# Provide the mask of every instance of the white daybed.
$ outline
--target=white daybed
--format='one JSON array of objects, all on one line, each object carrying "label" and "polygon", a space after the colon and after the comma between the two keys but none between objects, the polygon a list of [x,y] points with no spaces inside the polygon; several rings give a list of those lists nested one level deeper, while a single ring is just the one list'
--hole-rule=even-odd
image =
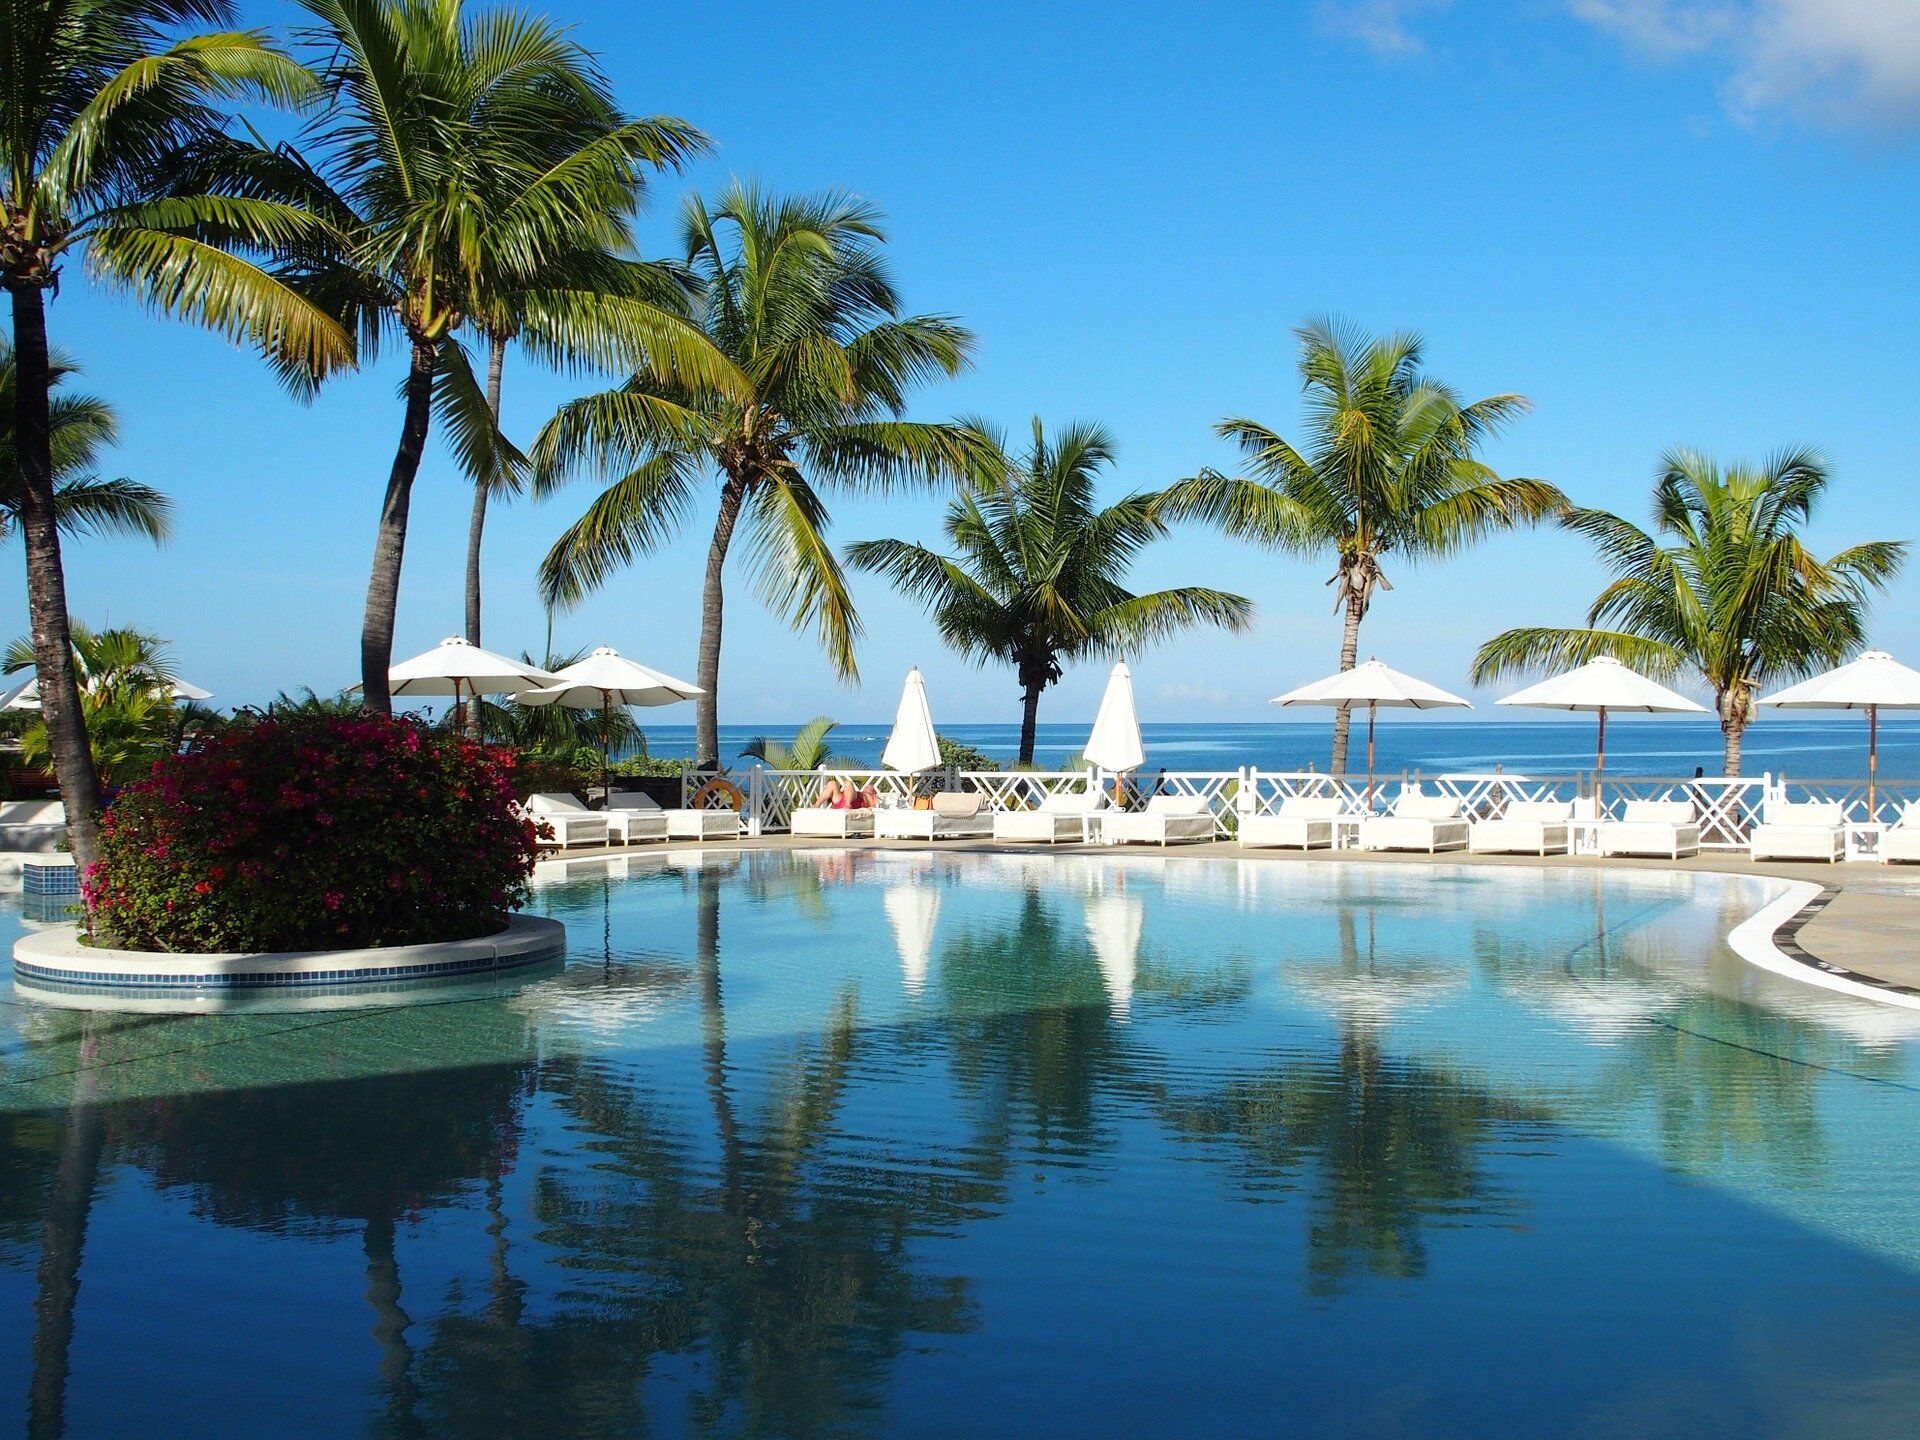
[{"label": "white daybed", "polygon": [[1335,841],[1335,823],[1342,811],[1342,800],[1337,796],[1292,796],[1284,798],[1277,813],[1242,816],[1239,822],[1239,843],[1243,847],[1331,848]]},{"label": "white daybed", "polygon": [[1681,801],[1632,801],[1625,805],[1622,820],[1604,821],[1597,827],[1599,851],[1604,856],[1643,856],[1675,859],[1699,853],[1700,832],[1693,803]]},{"label": "white daybed", "polygon": [[879,838],[926,840],[990,837],[994,832],[994,817],[983,809],[983,797],[975,793],[941,792],[933,795],[930,809],[899,808],[876,811],[875,832]]},{"label": "white daybed", "polygon": [[661,814],[665,817],[667,838],[703,841],[709,839],[738,839],[740,834],[740,815],[731,809],[663,809],[652,797],[641,792],[619,792],[610,797],[609,811],[630,811],[645,814]]},{"label": "white daybed", "polygon": [[1036,809],[998,812],[993,816],[992,837],[995,841],[1019,843],[1058,843],[1062,841],[1081,841],[1087,838],[1086,817],[1105,808],[1105,797],[1097,791],[1059,792],[1046,796]]},{"label": "white daybed", "polygon": [[1558,801],[1511,801],[1499,818],[1475,820],[1470,827],[1469,849],[1475,853],[1531,854],[1540,856],[1568,852],[1570,845],[1571,803]]},{"label": "white daybed", "polygon": [[523,812],[534,821],[541,832],[539,843],[562,849],[578,845],[604,845],[609,841],[610,827],[606,815],[591,810],[572,795],[556,793],[536,793],[524,801]]},{"label": "white daybed", "polygon": [[1844,859],[1845,847],[1844,807],[1840,804],[1829,802],[1781,802],[1770,807],[1770,818],[1755,827],[1750,838],[1750,857],[1754,860],[1810,860],[1831,863]]},{"label": "white daybed", "polygon": [[1469,825],[1461,815],[1459,802],[1456,798],[1403,791],[1395,801],[1391,813],[1383,816],[1366,816],[1361,819],[1358,834],[1359,848],[1367,850],[1396,850],[1432,853],[1466,847],[1469,839]]},{"label": "white daybed", "polygon": [[1136,843],[1166,845],[1211,840],[1214,836],[1214,820],[1206,800],[1202,796],[1161,794],[1150,798],[1143,812],[1111,814],[1104,819],[1102,837],[1109,843]]},{"label": "white daybed", "polygon": [[1903,809],[1899,820],[1885,831],[1880,840],[1879,854],[1882,860],[1892,862],[1920,863],[1920,800],[1909,801]]},{"label": "white daybed", "polygon": [[866,807],[848,808],[814,806],[797,808],[791,812],[789,827],[792,836],[803,837],[848,839],[853,838],[871,838],[875,833],[875,810]]}]

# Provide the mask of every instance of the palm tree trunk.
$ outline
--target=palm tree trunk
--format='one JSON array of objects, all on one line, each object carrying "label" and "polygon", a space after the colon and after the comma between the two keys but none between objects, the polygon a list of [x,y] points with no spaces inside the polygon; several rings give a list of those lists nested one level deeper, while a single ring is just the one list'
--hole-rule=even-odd
[{"label": "palm tree trunk", "polygon": [[398,1433],[409,1433],[416,1392],[411,1372],[413,1353],[406,1334],[413,1324],[402,1304],[402,1289],[397,1257],[395,1223],[390,1214],[369,1215],[363,1229],[366,1284],[365,1298],[374,1314],[372,1333],[379,1354],[378,1371],[387,1393],[389,1419],[395,1420]]},{"label": "palm tree trunk", "polygon": [[696,700],[696,768],[718,769],[717,703],[724,606],[723,579],[725,561],[746,495],[745,481],[730,475],[722,489],[720,508],[706,563],[697,675],[697,683],[703,692]]},{"label": "palm tree trunk", "polygon": [[82,872],[97,859],[99,817],[103,804],[74,666],[67,597],[53,490],[50,408],[50,365],[42,287],[30,282],[10,284],[16,372],[15,445],[21,479],[20,526],[25,543],[27,600],[42,716],[67,818],[69,847]]},{"label": "palm tree trunk", "polygon": [[1023,714],[1017,763],[1032,764],[1037,738],[1037,710],[1044,686],[1040,680],[1023,678]]},{"label": "palm tree trunk", "polygon": [[1723,774],[1729,776],[1740,775],[1742,747],[1744,732],[1751,720],[1751,699],[1752,691],[1749,687],[1729,690],[1716,696],[1716,706],[1722,726],[1724,739]]},{"label": "palm tree trunk", "polygon": [[[1358,635],[1364,607],[1357,595],[1348,598],[1345,615],[1339,669],[1343,672],[1354,668],[1357,663]],[[1336,712],[1330,768],[1334,775],[1346,774],[1351,716],[1349,709],[1343,708]]]},{"label": "palm tree trunk", "polygon": [[[476,479],[470,521],[466,561],[465,590],[465,637],[474,646],[481,645],[482,547],[489,493],[485,479]],[[502,381],[507,339],[503,333],[490,336],[486,399],[496,430],[500,419]],[[478,739],[481,727],[481,700],[477,694],[467,702],[466,727]]]},{"label": "palm tree trunk", "polygon": [[390,714],[392,707],[388,680],[411,495],[429,430],[437,347],[434,343],[415,341],[406,388],[406,407],[400,443],[392,466],[380,520],[363,621],[361,652],[363,697],[366,708],[380,714]]}]

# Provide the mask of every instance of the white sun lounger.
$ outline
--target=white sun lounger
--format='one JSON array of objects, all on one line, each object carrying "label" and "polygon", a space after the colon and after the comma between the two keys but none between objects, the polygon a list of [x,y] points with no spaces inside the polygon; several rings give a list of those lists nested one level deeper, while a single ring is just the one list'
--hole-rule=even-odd
[{"label": "white sun lounger", "polygon": [[539,843],[562,849],[578,845],[604,845],[609,841],[610,827],[605,815],[591,810],[574,796],[560,793],[537,793],[528,798],[522,808],[541,833]]},{"label": "white sun lounger", "polygon": [[1845,851],[1844,807],[1839,803],[1821,802],[1781,802],[1772,806],[1769,819],[1755,827],[1750,838],[1750,857],[1754,860],[1811,860],[1832,863],[1843,859]]},{"label": "white sun lounger", "polygon": [[710,839],[737,839],[742,831],[739,813],[728,809],[663,809],[652,797],[640,792],[616,792],[610,799],[609,810],[661,814],[665,817],[667,838],[703,841]]},{"label": "white sun lounger", "polygon": [[1899,820],[1885,831],[1881,838],[1879,854],[1886,862],[1920,863],[1920,800],[1909,802],[1903,809]]},{"label": "white sun lounger", "polygon": [[792,811],[789,828],[792,836],[823,838],[871,838],[875,833],[875,811],[870,808],[802,807]]},{"label": "white sun lounger", "polygon": [[930,809],[897,808],[876,811],[876,835],[886,839],[936,840],[966,838],[985,838],[994,834],[994,817],[983,810],[983,797],[976,793],[942,792],[934,795]]},{"label": "white sun lounger", "polygon": [[1109,843],[1123,844],[1132,843],[1167,845],[1211,840],[1214,836],[1214,820],[1206,800],[1203,796],[1162,794],[1150,798],[1143,813],[1112,813],[1103,822],[1103,838]]},{"label": "white sun lounger", "polygon": [[992,836],[995,841],[1018,843],[1058,843],[1064,841],[1083,841],[1086,837],[1086,817],[1105,808],[1105,797],[1097,791],[1059,792],[1046,796],[1036,809],[998,812],[993,817]]},{"label": "white sun lounger", "polygon": [[1291,796],[1283,799],[1277,813],[1242,816],[1239,822],[1239,844],[1243,847],[1312,848],[1331,848],[1335,842],[1335,823],[1343,811],[1339,796]]},{"label": "white sun lounger", "polygon": [[0,852],[49,853],[56,851],[66,838],[66,812],[62,802],[55,800],[20,800],[0,803]]},{"label": "white sun lounger", "polygon": [[1358,835],[1359,848],[1367,850],[1437,852],[1466,847],[1469,839],[1469,825],[1461,815],[1458,799],[1404,791],[1394,802],[1392,813],[1384,816],[1366,816],[1361,819]]},{"label": "white sun lounger", "polygon": [[1541,856],[1569,851],[1572,803],[1556,801],[1512,801],[1499,818],[1477,820],[1471,823],[1469,849],[1475,853],[1531,854]]},{"label": "white sun lounger", "polygon": [[1632,801],[1625,805],[1622,820],[1604,821],[1597,827],[1599,851],[1604,856],[1642,856],[1674,859],[1699,853],[1700,832],[1693,803],[1684,801]]}]

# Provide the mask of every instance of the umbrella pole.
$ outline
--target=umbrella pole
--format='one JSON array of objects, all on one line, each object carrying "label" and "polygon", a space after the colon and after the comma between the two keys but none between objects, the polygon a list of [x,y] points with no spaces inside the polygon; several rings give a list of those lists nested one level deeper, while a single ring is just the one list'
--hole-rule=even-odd
[{"label": "umbrella pole", "polygon": [[1869,729],[1868,805],[1867,820],[1871,824],[1876,818],[1877,748],[1877,705],[1868,705]]},{"label": "umbrella pole", "polygon": [[1603,793],[1607,711],[1603,705],[1598,712],[1598,725],[1597,756],[1594,793],[1595,799],[1595,820],[1604,819],[1603,804]]},{"label": "umbrella pole", "polygon": [[603,809],[610,809],[609,755],[610,739],[610,693],[603,690],[602,764],[601,773],[601,782]]},{"label": "umbrella pole", "polygon": [[1367,813],[1371,814],[1373,807],[1375,780],[1375,726],[1377,707],[1372,701],[1368,703],[1368,741],[1367,746],[1368,762]]}]

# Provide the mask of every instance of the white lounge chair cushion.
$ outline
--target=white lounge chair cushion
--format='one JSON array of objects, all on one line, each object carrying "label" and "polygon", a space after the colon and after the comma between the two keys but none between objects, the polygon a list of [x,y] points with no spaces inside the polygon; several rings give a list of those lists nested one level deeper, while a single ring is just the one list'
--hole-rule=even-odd
[{"label": "white lounge chair cushion", "polygon": [[1044,797],[1038,808],[1047,813],[1074,815],[1086,814],[1104,807],[1104,795],[1099,792],[1072,792],[1062,791],[1051,793]]},{"label": "white lounge chair cushion", "polygon": [[20,800],[0,803],[0,826],[65,826],[66,814],[63,803],[57,800]]},{"label": "white lounge chair cushion", "polygon": [[1695,806],[1687,800],[1674,801],[1630,801],[1624,806],[1623,823],[1637,825],[1663,825],[1686,826],[1696,822]]},{"label": "white lounge chair cushion", "polygon": [[532,813],[546,815],[568,815],[572,814],[591,815],[596,813],[573,795],[549,792],[533,794],[528,799],[524,808]]},{"label": "white lounge chair cushion", "polygon": [[1572,806],[1570,802],[1550,801],[1512,801],[1498,818],[1505,821],[1528,822],[1538,824],[1566,824],[1571,820]]},{"label": "white lounge chair cushion", "polygon": [[1280,817],[1291,819],[1331,821],[1339,817],[1342,810],[1342,800],[1336,796],[1290,796],[1282,800],[1278,813]]},{"label": "white lounge chair cushion", "polygon": [[1844,807],[1838,802],[1782,802],[1773,806],[1767,824],[1780,827],[1799,826],[1839,827],[1845,823]]},{"label": "white lounge chair cushion", "polygon": [[1456,798],[1444,796],[1432,796],[1405,791],[1396,799],[1392,812],[1397,818],[1438,821],[1460,819],[1460,803]]},{"label": "white lounge chair cushion", "polygon": [[1163,795],[1152,796],[1144,809],[1147,814],[1177,817],[1195,817],[1207,814],[1209,808],[1204,797],[1192,795]]},{"label": "white lounge chair cushion", "polygon": [[643,792],[615,792],[609,797],[608,808],[639,811],[661,811],[662,807],[649,795]]},{"label": "white lounge chair cushion", "polygon": [[978,793],[940,792],[933,797],[932,810],[938,817],[955,820],[972,818],[978,814],[982,807],[982,798]]}]

